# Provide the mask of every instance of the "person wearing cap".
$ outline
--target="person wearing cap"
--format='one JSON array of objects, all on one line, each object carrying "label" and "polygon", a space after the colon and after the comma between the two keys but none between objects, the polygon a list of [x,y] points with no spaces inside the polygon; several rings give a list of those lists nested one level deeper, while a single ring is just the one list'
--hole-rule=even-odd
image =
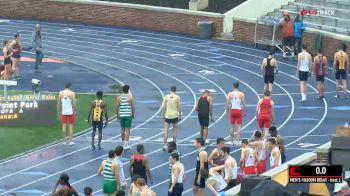
[{"label": "person wearing cap", "polygon": [[[77,196],[79,195],[74,188],[70,185],[69,181],[69,177],[68,174],[64,174],[66,173],[62,174],[56,183],[51,195],[54,196],[72,195]],[[60,189],[58,189],[59,184],[60,185],[64,186]]]},{"label": "person wearing cap", "polygon": [[44,56],[43,52],[42,51],[42,39],[41,28],[40,24],[36,24],[35,27],[35,31],[33,31],[32,35],[32,39],[31,44],[32,42],[32,49],[33,47],[36,53],[35,69],[35,73],[40,73],[39,67],[43,66],[42,65],[42,60]]},{"label": "person wearing cap", "polygon": [[283,47],[283,57],[286,57],[287,46],[290,46],[291,56],[294,57],[294,45],[295,41],[294,32],[294,23],[290,16],[288,12],[283,12],[283,18],[280,23],[281,29],[282,27]]},{"label": "person wearing cap", "polygon": [[341,182],[343,183],[335,183],[333,194],[335,196],[350,196],[350,189],[348,183],[345,181]]}]

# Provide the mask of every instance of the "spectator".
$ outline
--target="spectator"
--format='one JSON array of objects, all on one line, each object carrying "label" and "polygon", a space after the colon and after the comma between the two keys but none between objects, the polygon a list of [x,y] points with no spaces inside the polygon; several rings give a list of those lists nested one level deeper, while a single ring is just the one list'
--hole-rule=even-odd
[{"label": "spectator", "polygon": [[295,43],[294,36],[294,28],[293,21],[290,16],[288,12],[284,12],[283,14],[283,18],[280,23],[281,28],[282,28],[283,46],[283,57],[287,57],[286,56],[287,47],[290,47],[291,55],[293,58],[294,56],[294,41]]},{"label": "spectator", "polygon": [[156,196],[156,193],[150,188],[146,185],[146,183],[145,179],[141,178],[139,178],[136,180],[136,184],[139,190],[139,195],[142,196]]},{"label": "spectator", "polygon": [[350,189],[348,184],[346,183],[348,182],[343,181],[345,182],[340,183],[336,183],[334,187],[334,196],[350,196]]},{"label": "spectator", "polygon": [[36,53],[35,69],[35,73],[41,73],[40,69],[38,68],[42,66],[42,60],[44,56],[44,55],[42,51],[42,39],[41,28],[40,24],[36,24],[35,27],[35,31],[33,31],[32,36],[32,49],[33,47]]},{"label": "spectator", "polygon": [[[78,195],[78,194],[75,190],[70,184],[69,181],[69,176],[65,173],[61,175],[59,179],[56,183],[54,188],[52,192],[52,196],[69,195],[79,196]],[[60,189],[58,189],[59,184],[60,185],[64,186]]]},{"label": "spectator", "polygon": [[130,159],[129,169],[129,173],[130,177],[134,177],[132,176],[137,175],[143,178],[147,185],[147,176],[148,176],[151,182],[151,184],[153,184],[151,172],[150,171],[147,157],[144,156],[144,151],[145,153],[144,146],[141,144],[140,143],[137,147],[137,153],[133,154]]},{"label": "spectator", "polygon": [[93,191],[91,187],[85,187],[84,190],[84,195],[87,196],[92,196],[92,191]]},{"label": "spectator", "polygon": [[273,126],[269,129],[271,137],[276,138],[277,144],[280,150],[281,154],[282,164],[286,162],[286,158],[285,151],[284,141],[281,135],[278,134],[277,129],[275,126]]},{"label": "spectator", "polygon": [[295,46],[296,54],[299,54],[301,51],[302,35],[302,33],[305,29],[305,24],[300,19],[300,15],[297,15],[297,16],[294,21],[294,32],[295,42]]}]

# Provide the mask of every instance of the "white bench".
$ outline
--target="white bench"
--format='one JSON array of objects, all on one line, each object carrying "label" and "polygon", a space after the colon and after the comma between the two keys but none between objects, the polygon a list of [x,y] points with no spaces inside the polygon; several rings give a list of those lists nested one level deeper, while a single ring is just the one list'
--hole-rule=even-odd
[{"label": "white bench", "polygon": [[7,86],[17,86],[17,81],[7,80],[0,80],[0,85],[3,85],[4,87],[4,91],[3,96],[6,97],[7,95]]}]

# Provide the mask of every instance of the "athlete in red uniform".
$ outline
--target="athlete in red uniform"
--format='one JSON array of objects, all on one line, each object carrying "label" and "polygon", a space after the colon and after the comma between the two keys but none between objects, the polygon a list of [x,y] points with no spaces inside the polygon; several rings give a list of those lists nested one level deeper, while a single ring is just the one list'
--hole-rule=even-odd
[{"label": "athlete in red uniform", "polygon": [[265,131],[264,132],[264,136],[265,140],[267,138],[269,134],[269,130],[271,123],[272,121],[273,123],[273,109],[274,103],[270,98],[270,91],[266,90],[264,93],[264,98],[260,99],[257,105],[256,112],[256,117],[258,120],[258,124],[261,132]]}]

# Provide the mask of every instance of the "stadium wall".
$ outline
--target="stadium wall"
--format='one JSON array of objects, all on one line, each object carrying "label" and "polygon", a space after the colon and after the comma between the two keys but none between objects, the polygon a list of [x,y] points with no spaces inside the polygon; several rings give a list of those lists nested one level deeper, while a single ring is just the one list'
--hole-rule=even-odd
[{"label": "stadium wall", "polygon": [[181,33],[193,35],[198,35],[198,21],[205,20],[213,21],[213,36],[218,38],[223,31],[223,25],[224,15],[215,13],[169,8],[122,3],[110,2],[105,2],[90,0],[9,0],[0,0],[0,6],[1,8],[0,17],[6,17],[40,19],[65,21],[86,23],[108,25],[142,28],[155,30]]},{"label": "stadium wall", "polygon": [[[334,52],[338,50],[338,44],[345,42],[349,48],[347,52],[350,56],[350,37],[324,31],[318,30],[308,29],[303,35],[303,43],[304,43],[311,47],[311,51],[316,51],[314,47],[317,34],[322,34],[322,49],[327,58],[333,60]],[[232,32],[236,42],[237,41],[251,44],[254,43],[255,21],[251,20],[247,20],[235,18],[233,20],[233,28]],[[272,32],[267,25],[265,29],[262,25],[258,28],[259,30],[258,34],[272,34]]]}]

